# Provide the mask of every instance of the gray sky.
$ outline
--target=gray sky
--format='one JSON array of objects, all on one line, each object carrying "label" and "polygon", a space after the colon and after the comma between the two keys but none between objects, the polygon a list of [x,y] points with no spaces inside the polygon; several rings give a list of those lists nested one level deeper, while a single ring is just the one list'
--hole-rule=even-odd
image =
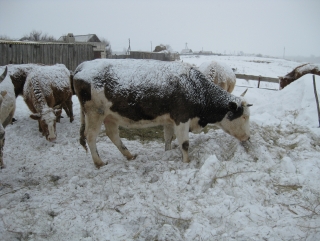
[{"label": "gray sky", "polygon": [[41,31],[57,38],[68,33],[76,35],[89,34],[95,34],[110,41],[113,51],[121,51],[128,46],[128,39],[131,38],[131,50],[149,51],[157,45],[162,44],[169,45],[176,51],[180,52],[188,42],[188,47],[194,51],[207,50],[223,53],[230,53],[239,52],[269,55],[274,56],[282,56],[285,48],[285,55],[320,56],[320,0],[314,0],[177,0],[53,0],[0,0],[0,35],[6,35],[12,38],[20,38],[34,30]]}]

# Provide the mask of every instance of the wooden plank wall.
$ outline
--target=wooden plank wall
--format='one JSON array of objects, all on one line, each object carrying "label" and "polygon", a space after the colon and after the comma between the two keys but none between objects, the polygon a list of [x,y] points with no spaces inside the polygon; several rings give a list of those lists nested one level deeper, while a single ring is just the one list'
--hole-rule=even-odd
[{"label": "wooden plank wall", "polygon": [[64,64],[70,70],[74,71],[77,66],[84,61],[93,60],[94,58],[93,46],[86,44],[57,44],[39,43],[26,44],[28,43],[19,44],[7,42],[6,43],[0,42],[0,67],[9,64],[18,64],[35,63],[39,63],[47,65],[52,65],[57,63]]}]

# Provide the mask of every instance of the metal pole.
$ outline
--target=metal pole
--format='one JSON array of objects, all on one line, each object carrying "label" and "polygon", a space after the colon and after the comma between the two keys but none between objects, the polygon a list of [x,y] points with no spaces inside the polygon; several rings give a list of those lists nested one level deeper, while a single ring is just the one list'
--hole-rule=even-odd
[{"label": "metal pole", "polygon": [[316,101],[317,108],[318,114],[319,128],[320,126],[320,117],[319,102],[317,93],[315,79],[315,75],[313,75],[313,82],[314,90]]}]

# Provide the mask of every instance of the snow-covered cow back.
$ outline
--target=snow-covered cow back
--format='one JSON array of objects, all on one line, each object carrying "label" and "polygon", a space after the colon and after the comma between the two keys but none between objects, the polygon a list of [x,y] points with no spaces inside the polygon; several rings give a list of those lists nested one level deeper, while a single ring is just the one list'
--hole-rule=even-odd
[{"label": "snow-covered cow back", "polygon": [[16,105],[15,98],[14,87],[8,74],[7,73],[4,77],[3,74],[0,78],[0,132],[0,168],[4,167],[3,160],[3,152],[5,136],[5,127],[12,122],[12,118],[14,114]]},{"label": "snow-covered cow back", "polygon": [[202,63],[199,67],[199,69],[205,76],[205,77],[230,93],[233,91],[236,83],[236,76],[232,69],[226,64],[221,62],[211,61],[210,62],[206,62]]},{"label": "snow-covered cow back", "polygon": [[[209,123],[219,123],[223,129],[240,140],[247,140],[249,136],[249,111],[244,101],[240,98],[232,95],[206,79],[202,73],[195,69],[191,65],[179,62],[166,62],[151,60],[94,60],[83,63],[77,67],[74,77],[74,88],[82,108],[80,138],[81,144],[86,148],[87,139],[94,163],[98,167],[104,164],[97,153],[96,144],[96,138],[103,122],[105,126],[107,135],[124,155],[129,159],[135,158],[123,144],[120,139],[118,129],[119,125],[128,128],[141,128],[150,126],[163,125],[165,134],[166,150],[171,149],[171,140],[175,132],[183,155],[183,161],[188,162],[188,149],[189,145],[188,136],[188,131],[195,131],[205,126]],[[247,119],[239,118],[247,114]]]}]

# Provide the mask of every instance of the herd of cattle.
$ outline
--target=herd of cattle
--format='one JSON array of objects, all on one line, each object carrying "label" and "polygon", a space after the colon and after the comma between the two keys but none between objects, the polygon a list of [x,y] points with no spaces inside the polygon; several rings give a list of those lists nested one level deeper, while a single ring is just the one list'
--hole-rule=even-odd
[{"label": "herd of cattle", "polygon": [[167,62],[152,60],[136,60],[132,59],[118,60],[99,59],[85,62],[79,65],[73,73],[61,64],[49,66],[34,64],[11,65],[0,67],[0,126],[0,164],[3,168],[3,151],[5,136],[4,128],[12,122],[16,106],[16,97],[21,95],[31,112],[30,118],[38,120],[39,130],[48,141],[53,141],[57,138],[56,129],[56,123],[60,121],[63,108],[72,123],[74,119],[72,105],[72,95],[77,95],[81,109],[80,116],[80,143],[87,151],[87,142],[95,165],[99,168],[105,164],[99,156],[96,144],[96,139],[103,123],[105,126],[106,134],[124,156],[129,160],[135,158],[124,145],[119,136],[119,126],[127,128],[142,128],[160,125],[164,127],[165,150],[170,150],[174,134],[177,138],[184,162],[189,162],[188,152],[189,146],[188,132],[198,132],[208,124],[215,124],[231,135],[242,141],[250,139],[249,118],[249,105],[243,98],[244,94],[239,97],[230,94],[234,88],[236,79],[235,75],[229,67],[217,62],[205,63],[198,68],[182,62]]}]

